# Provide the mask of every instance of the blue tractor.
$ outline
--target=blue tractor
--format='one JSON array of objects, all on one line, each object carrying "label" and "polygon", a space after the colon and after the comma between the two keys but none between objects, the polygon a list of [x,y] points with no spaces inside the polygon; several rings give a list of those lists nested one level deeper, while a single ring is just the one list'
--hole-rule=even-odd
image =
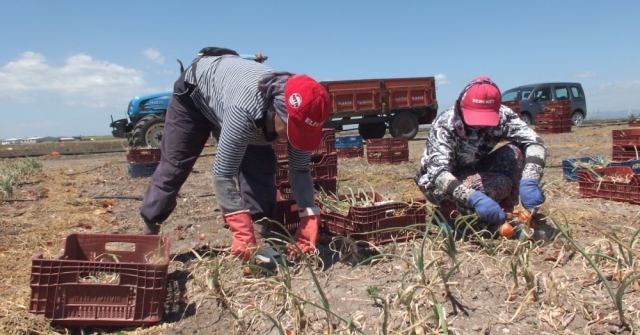
[{"label": "blue tractor", "polygon": [[[164,128],[165,114],[168,107],[172,91],[166,91],[134,97],[129,103],[125,113],[127,118],[116,120],[111,119],[112,136],[119,138],[128,138],[130,147],[152,147],[159,148],[161,143],[162,135]],[[209,47],[201,50],[197,56],[208,55],[216,56],[224,54],[237,54],[233,50]],[[261,63],[269,58],[259,53],[255,55],[239,55],[246,59],[254,60]],[[181,74],[184,70],[183,63],[179,60]],[[220,130],[215,129],[212,135],[214,135]]]}]

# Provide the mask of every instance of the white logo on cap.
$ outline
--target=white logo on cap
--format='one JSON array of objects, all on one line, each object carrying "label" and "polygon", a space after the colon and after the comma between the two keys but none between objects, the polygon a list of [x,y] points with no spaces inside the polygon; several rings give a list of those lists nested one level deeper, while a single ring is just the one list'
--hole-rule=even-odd
[{"label": "white logo on cap", "polygon": [[486,104],[493,104],[495,100],[493,99],[485,99],[487,100],[473,98],[472,101],[473,103]]},{"label": "white logo on cap", "polygon": [[297,93],[293,93],[289,98],[288,100],[289,104],[292,108],[299,108],[302,103],[302,99],[301,95]]}]

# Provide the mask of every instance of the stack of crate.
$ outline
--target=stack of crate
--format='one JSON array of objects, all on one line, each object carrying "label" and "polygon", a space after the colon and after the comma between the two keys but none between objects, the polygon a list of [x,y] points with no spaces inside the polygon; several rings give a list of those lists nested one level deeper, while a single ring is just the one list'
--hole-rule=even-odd
[{"label": "stack of crate", "polygon": [[[297,210],[297,205],[293,197],[293,193],[289,177],[289,164],[286,141],[278,141],[272,145],[277,158],[276,183],[278,189],[277,204],[277,208],[275,220],[284,225],[287,230],[291,231],[295,231],[299,224],[299,218]],[[312,151],[312,156],[310,166],[310,171],[316,191],[323,190],[328,193],[335,193],[337,188],[338,168],[337,155],[335,145],[335,130],[331,128],[325,128],[323,131],[323,137],[320,146]],[[269,231],[277,230],[273,224],[269,224]]]},{"label": "stack of crate", "polygon": [[620,161],[637,160],[639,159],[640,141],[640,129],[635,128],[631,129],[612,130],[612,161]]},{"label": "stack of crate", "polygon": [[404,162],[408,162],[409,156],[408,139],[403,137],[393,138],[371,139],[366,140],[366,148],[367,160],[369,164],[398,164]]},{"label": "stack of crate", "polygon": [[509,101],[506,101],[502,102],[502,105],[504,105],[508,107],[516,114],[517,114],[519,118],[521,116],[520,101],[518,100],[513,100]]},{"label": "stack of crate", "polygon": [[363,140],[361,136],[357,135],[347,136],[336,137],[336,142],[335,144],[336,148],[336,152],[339,158],[347,158],[364,157],[364,153]]},{"label": "stack of crate", "polygon": [[544,104],[543,113],[537,115],[535,118],[536,133],[541,134],[550,134],[571,132],[571,106],[570,101],[551,101]]},{"label": "stack of crate", "polygon": [[153,175],[153,174],[158,166],[161,158],[161,152],[159,148],[134,148],[127,153],[128,173],[131,178],[147,177]]}]

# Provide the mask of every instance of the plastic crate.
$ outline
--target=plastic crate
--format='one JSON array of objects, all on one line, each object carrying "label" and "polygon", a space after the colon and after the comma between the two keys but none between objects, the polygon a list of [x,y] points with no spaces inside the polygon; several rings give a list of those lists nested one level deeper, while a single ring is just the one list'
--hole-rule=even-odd
[{"label": "plastic crate", "polygon": [[628,126],[631,127],[640,127],[640,119],[632,119],[634,120],[629,120],[628,122]]},{"label": "plastic crate", "polygon": [[[33,256],[30,282],[31,294],[29,305],[30,312],[41,318],[46,318],[56,325],[73,326],[134,326],[151,325],[161,321],[164,313],[170,246],[169,237],[164,236],[160,244],[159,236],[103,234],[73,234],[66,236],[61,253],[55,259],[46,259],[40,254]],[[117,281],[102,282],[98,279],[107,275],[117,274]],[[159,255],[157,263],[148,263],[147,258]],[[114,244],[118,247],[115,251],[109,247]]]},{"label": "plastic crate", "polygon": [[[331,192],[335,193],[337,190],[337,179],[328,179],[326,180],[322,180],[314,181],[314,189],[318,191],[325,190],[323,191],[329,193]],[[278,186],[277,195],[277,200],[289,200],[294,199],[293,195],[293,191],[290,184],[282,184]]]},{"label": "plastic crate", "polygon": [[[579,193],[581,197],[590,198],[599,198],[636,204],[640,204],[640,175],[634,175],[632,169],[626,165],[621,167],[607,167],[593,170],[601,177],[594,176],[594,173],[588,170],[583,170],[578,172]],[[613,178],[615,179],[609,179],[606,177]]]},{"label": "plastic crate", "polygon": [[609,166],[613,167],[618,166],[626,166],[631,168],[634,174],[640,174],[640,160],[636,159],[625,161],[610,162]]},{"label": "plastic crate", "polygon": [[[604,158],[601,156],[586,156],[588,157],[573,158],[562,160],[563,179],[567,181],[578,181],[578,176],[577,172],[585,168],[576,167],[576,162],[579,162],[593,164],[597,164],[603,162]],[[597,166],[600,167],[606,167],[604,166]]]},{"label": "plastic crate", "polygon": [[612,130],[612,141],[614,146],[640,146],[640,129],[624,129],[620,130]]},{"label": "plastic crate", "polygon": [[[313,158],[310,164],[310,172],[311,176],[314,181],[337,178],[338,174],[337,154],[333,153]],[[276,178],[276,185],[289,184],[289,165],[288,161],[277,163]]]},{"label": "plastic crate", "polygon": [[521,116],[521,112],[520,103],[518,100],[512,100],[510,101],[506,101],[502,102],[502,105],[504,105],[510,108],[516,115]]},{"label": "plastic crate", "polygon": [[127,154],[127,162],[135,164],[138,163],[155,163],[160,162],[161,156],[161,149],[151,148],[153,149],[131,149]]},{"label": "plastic crate", "polygon": [[398,164],[409,161],[409,150],[407,149],[400,150],[389,152],[370,151],[367,147],[367,160],[369,164]]},{"label": "plastic crate", "polygon": [[351,158],[364,157],[364,147],[353,147],[355,148],[336,149],[336,153],[338,158]]},{"label": "plastic crate", "polygon": [[550,101],[545,103],[543,109],[543,113],[549,114],[554,113],[567,114],[571,115],[571,102],[568,100],[560,100],[558,101]]},{"label": "plastic crate", "polygon": [[631,160],[640,159],[640,146],[619,146],[614,145],[612,148],[612,161],[626,161]]},{"label": "plastic crate", "polygon": [[135,178],[148,177],[152,175],[155,171],[159,165],[159,163],[144,163],[134,164],[128,163],[128,173],[131,178]]},{"label": "plastic crate", "polygon": [[[377,203],[371,206],[351,206],[346,216],[339,213],[331,213],[321,206],[324,226],[330,233],[340,235],[346,235],[358,240],[364,240],[379,244],[392,241],[392,236],[398,241],[402,241],[412,237],[413,233],[396,231],[384,232],[374,232],[377,230],[387,228],[400,228],[415,224],[419,220],[424,220],[426,217],[426,211],[423,207],[416,204],[412,205],[402,202],[384,201],[381,195],[377,193],[366,192],[366,197]],[[359,193],[352,196],[359,200],[365,197],[364,194]],[[345,200],[351,197],[351,195],[340,195],[338,199]]]},{"label": "plastic crate", "polygon": [[358,135],[354,135],[352,136],[346,136],[336,137],[335,147],[338,151],[340,149],[355,148],[362,147],[364,143],[362,137]]},{"label": "plastic crate", "polygon": [[[315,149],[311,151],[313,156],[317,156],[322,155],[333,153],[335,152],[335,129],[331,128],[323,128],[323,136],[319,146]],[[272,144],[276,157],[279,160],[288,159],[287,146],[287,142],[282,140],[278,140]]]},{"label": "plastic crate", "polygon": [[388,152],[401,150],[408,149],[408,142],[407,138],[403,137],[398,137],[396,138],[368,139],[366,141],[367,152]]},{"label": "plastic crate", "polygon": [[[300,220],[298,212],[298,206],[295,200],[291,199],[289,200],[281,200],[277,201],[276,213],[274,219],[283,225],[290,232],[295,232],[299,225]],[[282,228],[278,225],[274,223],[270,222],[267,225],[267,231],[272,234],[278,232],[282,233]]]},{"label": "plastic crate", "polygon": [[563,126],[567,125],[571,125],[571,119],[570,115],[554,114],[539,114],[536,116],[535,123],[536,125],[541,124],[553,124],[551,125],[558,124]]}]

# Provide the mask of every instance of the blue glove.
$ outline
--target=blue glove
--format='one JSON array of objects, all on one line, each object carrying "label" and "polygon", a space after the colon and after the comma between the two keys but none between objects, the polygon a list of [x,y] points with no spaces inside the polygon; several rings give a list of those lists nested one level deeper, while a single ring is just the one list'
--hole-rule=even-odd
[{"label": "blue glove", "polygon": [[521,202],[524,208],[530,211],[534,209],[534,208],[543,204],[545,200],[545,198],[542,194],[537,181],[533,179],[528,178],[520,180],[519,189],[520,196]]},{"label": "blue glove", "polygon": [[474,191],[471,195],[468,200],[468,204],[474,208],[476,212],[482,220],[488,221],[492,223],[504,223],[506,219],[505,214],[502,209],[496,201],[487,196],[483,193],[479,191]]}]

